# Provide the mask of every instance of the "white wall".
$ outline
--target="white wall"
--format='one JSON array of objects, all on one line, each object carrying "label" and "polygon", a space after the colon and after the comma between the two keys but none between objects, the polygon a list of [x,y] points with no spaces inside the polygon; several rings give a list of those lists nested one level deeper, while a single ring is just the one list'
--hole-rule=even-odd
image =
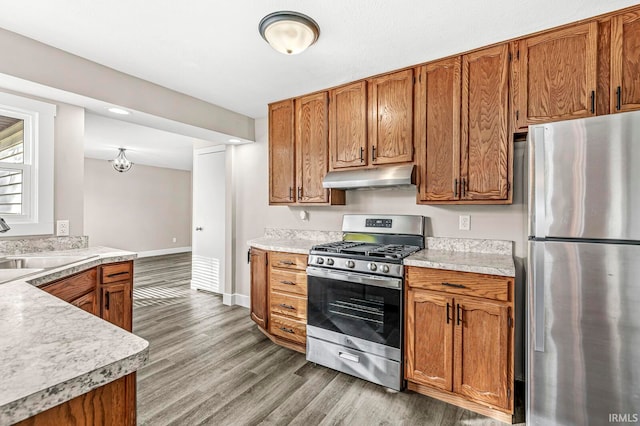
[{"label": "white wall", "polygon": [[[191,219],[192,215],[191,186],[191,172],[180,170],[154,167],[135,164],[129,172],[123,173],[116,172],[108,161],[85,158],[84,177],[84,228],[91,246],[106,246],[138,252],[146,252],[160,250],[177,250],[191,246]],[[173,237],[177,238],[176,243],[171,242]]]},{"label": "white wall", "polygon": [[[526,255],[525,234],[526,208],[523,198],[523,183],[522,176],[524,143],[517,143],[514,171],[514,201],[512,205],[492,206],[488,205],[468,206],[433,206],[415,205],[416,189],[370,190],[347,190],[346,206],[318,207],[302,207],[268,206],[268,122],[266,118],[256,120],[256,143],[236,146],[234,156],[234,173],[236,224],[236,238],[235,293],[250,295],[249,267],[247,263],[247,240],[262,236],[265,227],[340,231],[343,213],[413,214],[430,217],[429,236],[500,239],[515,241],[515,256],[522,258]],[[458,218],[460,214],[471,214],[471,231],[458,231]],[[299,210],[309,211],[309,221],[302,221],[299,217]]]}]

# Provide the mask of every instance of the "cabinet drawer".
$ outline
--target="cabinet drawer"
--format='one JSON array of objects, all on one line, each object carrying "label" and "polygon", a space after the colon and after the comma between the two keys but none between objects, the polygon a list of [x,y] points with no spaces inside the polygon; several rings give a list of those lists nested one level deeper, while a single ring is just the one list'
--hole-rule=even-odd
[{"label": "cabinet drawer", "polygon": [[478,297],[503,301],[509,301],[511,296],[509,290],[514,278],[464,272],[414,267],[407,267],[406,276],[408,286],[412,288],[418,288],[437,291]]},{"label": "cabinet drawer", "polygon": [[79,273],[56,282],[41,288],[43,290],[65,301],[70,302],[96,289],[96,268],[92,268],[92,269]]},{"label": "cabinet drawer", "polygon": [[301,272],[288,270],[284,270],[273,268],[270,272],[270,280],[271,290],[290,293],[306,297],[307,293],[307,277],[306,272]]},{"label": "cabinet drawer", "polygon": [[130,280],[132,273],[131,262],[124,262],[122,263],[109,264],[101,266],[101,283],[103,284],[121,281]]},{"label": "cabinet drawer", "polygon": [[273,314],[283,315],[297,318],[306,322],[307,308],[307,299],[305,298],[288,295],[277,292],[270,292],[270,312]]},{"label": "cabinet drawer", "polygon": [[270,264],[273,267],[292,269],[299,270],[306,270],[307,264],[307,255],[301,254],[288,253],[280,252],[269,252]]},{"label": "cabinet drawer", "polygon": [[303,344],[306,344],[306,322],[290,319],[277,315],[272,315],[269,320],[269,332],[274,335],[289,340]]}]

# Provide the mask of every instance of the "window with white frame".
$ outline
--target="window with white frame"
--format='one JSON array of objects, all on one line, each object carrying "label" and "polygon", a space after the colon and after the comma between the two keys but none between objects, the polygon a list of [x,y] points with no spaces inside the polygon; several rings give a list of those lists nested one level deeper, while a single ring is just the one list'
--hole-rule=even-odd
[{"label": "window with white frame", "polygon": [[53,133],[55,106],[31,99],[0,92],[0,216],[11,226],[11,230],[1,236],[53,234],[53,144],[54,140]]}]

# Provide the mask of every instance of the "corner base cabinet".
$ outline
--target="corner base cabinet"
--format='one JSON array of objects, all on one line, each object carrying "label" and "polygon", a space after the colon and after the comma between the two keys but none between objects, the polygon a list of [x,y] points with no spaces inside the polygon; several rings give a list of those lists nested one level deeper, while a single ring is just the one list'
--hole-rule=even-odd
[{"label": "corner base cabinet", "polygon": [[307,255],[263,250],[251,248],[251,318],[265,335],[276,344],[304,353],[306,349],[307,299],[307,278],[306,273]]},{"label": "corner base cabinet", "polygon": [[[97,266],[45,285],[41,289],[75,306],[130,332],[132,331],[132,309],[133,261],[127,261]],[[17,423],[22,426],[55,425],[125,425],[132,426],[136,424],[136,373],[132,373]]]},{"label": "corner base cabinet", "polygon": [[514,278],[416,267],[406,267],[406,277],[407,283],[405,325],[405,375],[409,389],[508,423],[514,422]]}]

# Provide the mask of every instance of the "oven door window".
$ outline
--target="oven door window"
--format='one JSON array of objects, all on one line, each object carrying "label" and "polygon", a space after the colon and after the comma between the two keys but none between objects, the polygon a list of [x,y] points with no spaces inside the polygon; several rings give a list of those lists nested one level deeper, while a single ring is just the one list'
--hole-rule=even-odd
[{"label": "oven door window", "polygon": [[401,320],[400,316],[402,296],[402,291],[398,289],[393,289],[312,276],[308,276],[308,324],[332,331],[400,349],[401,333]]}]

